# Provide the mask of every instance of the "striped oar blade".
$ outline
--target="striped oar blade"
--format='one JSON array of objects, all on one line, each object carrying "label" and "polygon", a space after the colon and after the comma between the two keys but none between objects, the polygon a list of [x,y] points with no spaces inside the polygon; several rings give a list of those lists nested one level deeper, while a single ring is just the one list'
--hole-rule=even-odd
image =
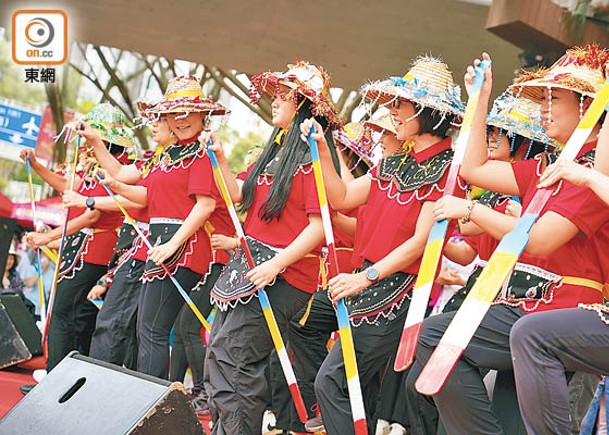
[{"label": "striped oar blade", "polygon": [[[435,276],[440,259],[448,225],[446,219],[434,223],[429,235],[427,243],[423,254],[419,271],[413,290],[412,296],[395,360],[394,371],[403,371],[411,365],[413,360],[421,326],[425,316]],[[459,170],[463,161],[473,122],[474,115],[478,104],[481,88],[484,81],[484,66],[490,66],[490,61],[485,60],[475,68],[475,76],[472,86],[471,95],[468,100],[460,132],[456,143],[454,156],[449,171],[445,188],[443,195],[448,196],[453,195],[457,182]]]},{"label": "striped oar blade", "polygon": [[[367,435],[368,431],[364,406],[351,328],[347,309],[342,298],[336,305],[339,330],[344,362],[355,433],[357,435]],[[328,246],[331,275],[334,276],[338,274],[338,261],[336,255],[335,244],[323,177],[317,142],[310,135],[316,131],[312,129],[307,138],[310,148],[315,179],[324,230],[326,245]]]},{"label": "striped oar blade", "polygon": [[[191,298],[164,263],[160,263],[161,267],[170,279],[188,306],[206,330],[211,332],[211,326],[207,321]],[[127,220],[134,229],[138,235],[149,249],[152,249],[152,246],[148,239],[127,211],[122,205],[116,196],[109,187],[104,184],[101,184],[109,195],[114,201]],[[96,174],[99,182],[103,180],[99,174]]]},{"label": "striped oar blade", "polygon": [[[423,394],[432,395],[440,391],[456,363],[464,351],[497,295],[501,287],[510,274],[529,240],[528,234],[552,194],[550,189],[538,190],[514,229],[505,235],[475,284],[458,311],[420,375],[416,383],[417,390]],[[572,161],[578,154],[609,102],[609,84],[605,83],[568,141],[559,158]]]},{"label": "striped oar blade", "polygon": [[[308,414],[286,349],[266,291],[258,287],[257,292],[259,301],[272,339],[298,415],[303,424],[308,420]],[[219,190],[227,208],[237,235],[247,260],[250,270],[256,266],[252,256],[242,227],[238,217],[216,157],[214,152],[208,148],[207,153],[210,159],[213,171]]]}]

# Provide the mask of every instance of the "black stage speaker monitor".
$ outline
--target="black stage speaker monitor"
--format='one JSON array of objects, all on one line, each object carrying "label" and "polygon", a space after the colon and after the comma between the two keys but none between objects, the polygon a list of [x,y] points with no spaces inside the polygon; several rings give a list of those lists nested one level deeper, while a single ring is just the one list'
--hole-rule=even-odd
[{"label": "black stage speaker monitor", "polygon": [[202,435],[203,429],[181,384],[173,383],[79,355],[75,350],[65,358],[0,421],[0,434],[5,435],[43,433],[47,435],[118,435],[122,434],[153,435]]},{"label": "black stage speaker monitor", "polygon": [[11,366],[30,359],[35,356],[42,355],[41,334],[36,326],[32,315],[18,295],[8,293],[0,294],[0,368]]}]

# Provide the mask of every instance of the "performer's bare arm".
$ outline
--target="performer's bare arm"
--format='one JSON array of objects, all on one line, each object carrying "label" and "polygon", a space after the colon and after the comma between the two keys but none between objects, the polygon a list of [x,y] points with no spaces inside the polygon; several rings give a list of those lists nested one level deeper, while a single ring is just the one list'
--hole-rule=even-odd
[{"label": "performer's bare arm", "polygon": [[209,149],[213,151],[215,155],[229,194],[233,203],[238,203],[242,202],[242,188],[243,182],[237,179],[232,172],[220,141],[215,135],[208,131],[203,131],[199,137],[199,140],[202,144],[206,144],[211,141],[211,145],[209,145]]},{"label": "performer's bare arm", "polygon": [[97,169],[96,172],[101,175],[103,179],[100,183],[107,185],[114,194],[119,195],[131,202],[137,204],[141,207],[147,206],[148,201],[147,198],[147,188],[143,186],[125,184],[116,180],[110,176],[108,172],[103,169]]},{"label": "performer's bare arm", "polygon": [[[92,226],[98,221],[101,216],[101,212],[97,210],[86,210],[84,213],[77,217],[69,220],[67,225],[66,234],[68,236],[74,234],[84,228]],[[52,230],[42,233],[28,233],[27,240],[34,248],[46,245],[61,237],[63,232],[63,226],[60,226]]]},{"label": "performer's bare arm", "polygon": [[347,216],[341,213],[337,213],[332,219],[332,226],[340,230],[348,235],[354,237],[357,223],[357,218]]},{"label": "performer's bare arm", "polygon": [[473,247],[468,244],[464,242],[457,242],[449,241],[444,247],[443,252],[442,252],[444,256],[455,263],[465,266],[470,264],[476,257],[478,253]]},{"label": "performer's bare arm", "polygon": [[68,178],[62,175],[56,173],[50,170],[43,165],[36,159],[34,151],[30,149],[23,149],[20,154],[20,158],[25,162],[26,160],[26,156],[29,155],[31,169],[41,176],[45,182],[51,186],[55,190],[61,193],[66,189]]},{"label": "performer's bare arm", "polygon": [[322,127],[312,118],[303,122],[300,127],[302,134],[302,139],[306,141],[306,137],[309,133],[312,127],[315,127],[316,133],[312,134],[312,138],[317,141],[324,182],[329,202],[334,209],[339,210],[346,210],[358,207],[366,203],[368,198],[369,193],[372,180],[369,176],[363,176],[346,183],[341,178],[334,167],[332,159],[328,145],[324,136]]},{"label": "performer's bare arm", "polygon": [[[490,68],[485,67],[485,80],[480,93],[479,102],[474,117],[468,145],[460,171],[460,175],[471,184],[483,188],[496,192],[512,195],[519,195],[519,190],[510,163],[488,159],[488,149],[486,141],[486,120],[492,89],[492,73]],[[464,79],[467,89],[471,86],[475,74],[472,66],[470,65]],[[485,52],[482,59],[491,59]]]},{"label": "performer's bare arm", "polygon": [[[66,191],[62,198],[63,207],[78,207],[82,208],[86,207],[86,201],[87,197],[72,191]],[[120,209],[114,200],[108,196],[100,196],[98,197],[94,197],[95,203],[95,209],[106,211],[120,211]],[[144,205],[130,201],[120,195],[116,195],[116,197],[125,209],[139,209],[144,208]]]},{"label": "performer's bare arm", "polygon": [[193,207],[181,226],[168,242],[154,247],[148,251],[148,255],[149,259],[157,264],[160,264],[176,252],[178,248],[188,240],[196,231],[200,227],[205,223],[215,208],[216,202],[214,198],[208,196],[196,195],[196,203]]},{"label": "performer's bare arm", "polygon": [[75,132],[86,139],[88,145],[93,147],[94,152],[98,162],[102,168],[106,170],[112,177],[118,181],[128,184],[134,184],[140,177],[140,172],[134,164],[126,165],[121,164],[108,150],[106,145],[100,137],[98,132],[86,123],[80,122],[80,128]]},{"label": "performer's bare arm", "polygon": [[[527,253],[537,256],[545,256],[550,254],[567,242],[579,232],[578,228],[573,222],[554,212],[550,211],[543,214],[529,232],[530,239],[526,248]],[[497,240],[501,240],[508,232],[512,230],[518,221],[518,218],[501,213],[484,206],[475,205],[470,213],[470,219],[478,225],[487,233]],[[448,219],[460,219],[467,215],[467,209],[470,201],[448,196],[442,198],[436,202],[433,218],[437,220]]]}]

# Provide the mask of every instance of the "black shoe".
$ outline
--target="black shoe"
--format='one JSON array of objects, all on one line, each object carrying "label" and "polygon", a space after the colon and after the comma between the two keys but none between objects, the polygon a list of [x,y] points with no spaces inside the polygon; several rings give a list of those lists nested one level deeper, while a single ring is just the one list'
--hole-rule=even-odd
[{"label": "black shoe", "polygon": [[20,392],[24,395],[26,395],[38,384],[31,384],[29,385],[23,385],[19,387]]}]

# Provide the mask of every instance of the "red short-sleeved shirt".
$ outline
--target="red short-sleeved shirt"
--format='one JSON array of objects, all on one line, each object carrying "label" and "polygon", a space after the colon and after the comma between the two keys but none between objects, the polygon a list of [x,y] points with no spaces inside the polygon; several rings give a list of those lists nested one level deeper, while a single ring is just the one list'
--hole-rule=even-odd
[{"label": "red short-sleeved shirt", "polygon": [[[216,208],[209,218],[209,222],[213,228],[213,233],[223,235],[230,237],[235,237],[235,230],[224,201],[221,197],[216,197]],[[214,262],[217,263],[226,264],[230,258],[230,254],[224,250],[213,250]]]},{"label": "red short-sleeved shirt", "polygon": [[[246,234],[266,244],[279,248],[285,248],[309,225],[308,214],[320,214],[320,210],[314,177],[312,164],[298,166],[293,178],[290,193],[279,219],[275,218],[270,222],[266,222],[260,217],[262,208],[271,188],[273,181],[273,177],[265,175],[259,176],[252,204],[249,209],[244,224],[244,229]],[[287,268],[282,275],[289,284],[308,293],[313,293],[317,290],[318,278],[320,271],[320,265],[321,243],[310,255],[299,260]],[[254,165],[250,165],[246,172],[239,174],[238,178],[243,180],[252,169]]]},{"label": "red short-sleeved shirt", "polygon": [[[215,183],[210,161],[203,149],[198,154],[168,167],[162,163],[152,168],[145,179],[144,184],[147,188],[148,212],[151,221],[155,218],[171,218],[185,220],[196,203],[196,195],[207,196],[214,198],[220,196]],[[206,273],[212,260],[210,241],[205,229],[202,225],[190,238],[190,245],[179,265],[190,269],[197,273]]]},{"label": "red short-sleeved shirt", "polygon": [[[448,169],[437,183],[423,186],[417,190],[399,193],[394,185],[389,181],[383,181],[378,178],[378,165],[369,172],[372,179],[368,200],[357,223],[353,260],[354,268],[361,268],[365,259],[374,263],[378,262],[415,234],[416,224],[424,202],[437,200],[442,197],[448,173]],[[450,148],[451,144],[450,138],[446,138],[426,149],[414,155],[415,160],[420,163]],[[418,275],[421,257],[408,266],[404,268],[402,272]],[[457,183],[455,196],[463,196],[464,192]],[[456,224],[452,221],[446,234],[450,235]]]},{"label": "red short-sleeved shirt", "polygon": [[[335,227],[333,227],[338,264],[338,269],[340,273],[351,273],[353,270],[353,249],[355,238],[355,236],[346,233]],[[351,210],[340,212],[349,217],[357,218],[361,210],[364,206]]]},{"label": "red short-sleeved shirt", "polygon": [[[117,229],[122,225],[123,217],[121,212],[115,211],[105,212],[107,211],[100,211],[101,215],[98,221],[92,226],[93,234],[82,259],[87,263],[99,265],[107,265],[112,257],[115,246],[118,238]],[[108,196],[106,190],[98,183],[89,184],[83,182],[77,192],[88,197]]]},{"label": "red short-sleeved shirt", "polygon": [[[602,250],[597,245],[603,242],[594,235],[599,229],[609,222],[609,209],[590,189],[574,186],[564,181],[557,194],[550,199],[542,211],[542,215],[547,212],[552,211],[569,220],[579,228],[579,233],[556,251],[545,257],[536,257],[528,256],[526,261],[522,258],[521,262],[530,263],[537,260],[538,265],[551,272],[564,276],[572,276],[603,282],[602,266],[599,254]],[[593,303],[602,302],[602,293],[588,287],[566,284],[555,287],[551,302],[539,304],[539,311],[551,309],[574,307],[579,303]],[[536,162],[531,160],[513,164],[512,168],[521,193],[524,194],[523,209],[527,207],[535,194],[538,181]],[[593,148],[595,144],[586,144],[579,155],[583,154]]]}]

